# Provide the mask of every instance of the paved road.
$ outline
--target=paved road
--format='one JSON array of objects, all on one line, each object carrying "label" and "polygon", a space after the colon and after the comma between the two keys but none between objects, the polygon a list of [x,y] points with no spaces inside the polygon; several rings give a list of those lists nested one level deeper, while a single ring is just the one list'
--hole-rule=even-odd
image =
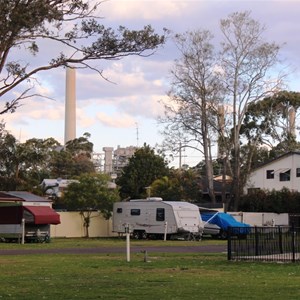
[{"label": "paved road", "polygon": [[[50,254],[80,254],[115,253],[126,253],[126,246],[124,243],[124,247],[105,247],[83,248],[75,248],[53,249],[44,249],[42,244],[39,249],[12,249],[14,250],[6,249],[0,249],[0,255],[15,255]],[[131,246],[131,253],[136,253],[146,251],[149,253],[157,253],[159,252],[166,253],[164,252],[175,253],[226,253],[227,251],[226,245],[201,245],[197,246],[148,246]]]}]

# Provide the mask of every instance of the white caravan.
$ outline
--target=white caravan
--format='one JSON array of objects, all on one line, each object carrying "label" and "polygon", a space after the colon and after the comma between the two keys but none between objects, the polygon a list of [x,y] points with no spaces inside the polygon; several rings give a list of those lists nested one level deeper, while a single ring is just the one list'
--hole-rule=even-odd
[{"label": "white caravan", "polygon": [[202,236],[203,226],[198,206],[187,202],[171,201],[164,201],[160,198],[148,198],[146,199],[139,199],[126,202],[118,202],[114,204],[113,213],[113,232],[124,233],[128,230],[132,234],[134,238],[139,239],[151,237],[156,238],[160,238],[164,236],[168,238],[181,237],[188,239],[198,239]]}]

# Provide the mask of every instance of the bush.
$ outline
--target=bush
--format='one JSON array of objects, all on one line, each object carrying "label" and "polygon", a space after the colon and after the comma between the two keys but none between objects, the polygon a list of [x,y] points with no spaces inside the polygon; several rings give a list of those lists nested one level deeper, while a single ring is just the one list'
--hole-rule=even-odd
[{"label": "bush", "polygon": [[278,191],[273,190],[271,191],[263,190],[259,190],[243,196],[241,197],[241,201],[239,206],[239,210],[251,212],[264,212],[287,213],[300,213],[300,193],[288,190],[287,188],[283,188],[282,190]]}]

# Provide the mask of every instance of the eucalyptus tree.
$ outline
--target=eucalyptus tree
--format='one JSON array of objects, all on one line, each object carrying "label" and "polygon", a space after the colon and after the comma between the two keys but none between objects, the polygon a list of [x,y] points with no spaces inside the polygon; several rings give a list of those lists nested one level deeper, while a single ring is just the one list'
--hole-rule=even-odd
[{"label": "eucalyptus tree", "polygon": [[3,130],[0,139],[0,164],[1,186],[1,190],[18,190],[23,189],[28,190],[32,190],[32,187],[38,185],[44,178],[49,176],[49,166],[51,151],[54,151],[59,143],[55,140],[51,138],[47,139],[38,139],[34,138],[26,141],[25,143],[21,143],[11,134],[5,130]]},{"label": "eucalyptus tree", "polygon": [[165,115],[160,121],[166,124],[164,132],[165,139],[164,143],[174,150],[179,147],[188,147],[196,149],[201,152],[204,157],[206,169],[206,175],[208,182],[210,198],[215,202],[215,197],[213,185],[212,146],[217,142],[218,122],[218,108],[222,101],[223,90],[217,69],[217,57],[212,42],[213,36],[209,31],[203,30],[198,30],[176,35],[174,40],[180,52],[180,58],[176,60],[172,72],[172,86],[169,94],[169,99],[164,103],[165,111]]},{"label": "eucalyptus tree", "polygon": [[[221,39],[221,44],[216,47],[212,40],[212,35],[206,31],[188,32],[175,38],[181,55],[180,60],[175,61],[175,69],[172,73],[174,79],[169,97],[170,102],[165,105],[166,116],[164,120],[168,122],[165,133],[169,142],[174,143],[180,138],[188,144],[192,141],[196,142],[196,148],[203,152],[210,189],[210,197],[214,199],[211,188],[212,168],[211,162],[213,157],[212,152],[213,141],[218,141],[219,155],[223,157],[223,164],[229,174],[233,177],[232,188],[233,201],[232,208],[237,209],[242,188],[243,182],[241,171],[245,161],[241,159],[241,147],[245,141],[241,137],[243,123],[249,105],[265,98],[273,95],[281,89],[284,76],[276,71],[280,46],[273,42],[267,42],[265,34],[266,28],[257,21],[251,18],[250,11],[231,13],[227,18],[220,21]],[[214,47],[221,51],[214,51]],[[169,133],[173,131],[173,135]]]},{"label": "eucalyptus tree", "polygon": [[258,139],[259,145],[264,145],[271,149],[276,145],[282,143],[286,143],[287,145],[286,151],[294,151],[294,142],[296,138],[296,131],[299,126],[297,123],[297,115],[299,115],[300,99],[300,92],[280,91],[273,95],[274,96],[267,97],[261,100],[250,104],[246,113],[245,116],[242,127],[242,132],[248,140],[253,140]]},{"label": "eucalyptus tree", "polygon": [[[19,106],[21,101],[33,95],[32,89],[35,82],[34,76],[40,72],[56,68],[69,66],[80,68],[91,68],[104,77],[101,68],[95,67],[92,62],[96,60],[99,67],[99,61],[118,59],[131,55],[148,56],[160,45],[164,43],[165,36],[156,34],[150,24],[139,30],[130,30],[122,26],[117,29],[108,28],[101,24],[98,7],[106,1],[70,0],[59,1],[55,0],[24,0],[20,1],[10,0],[0,0],[0,98],[3,104],[0,113],[12,112]],[[47,49],[51,49],[52,57],[49,57]],[[18,93],[11,92],[20,86]]]},{"label": "eucalyptus tree", "polygon": [[284,76],[281,72],[276,71],[279,61],[279,56],[280,46],[274,42],[268,42],[264,34],[266,30],[265,26],[252,18],[250,11],[232,13],[228,18],[221,20],[220,27],[223,35],[221,57],[221,67],[223,74],[223,83],[227,91],[225,95],[229,110],[227,117],[230,118],[231,126],[226,127],[224,138],[230,141],[227,150],[228,154],[231,153],[231,158],[229,161],[229,169],[233,177],[232,189],[234,198],[233,207],[236,210],[238,206],[243,184],[241,170],[244,163],[241,159],[241,146],[243,142],[240,137],[243,123],[249,105],[265,98],[273,95],[282,88]]}]

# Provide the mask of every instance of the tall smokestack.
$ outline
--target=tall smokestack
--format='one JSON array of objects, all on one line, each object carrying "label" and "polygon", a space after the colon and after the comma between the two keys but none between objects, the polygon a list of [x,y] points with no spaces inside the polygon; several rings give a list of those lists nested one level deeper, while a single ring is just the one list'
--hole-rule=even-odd
[{"label": "tall smokestack", "polygon": [[67,142],[76,138],[76,76],[75,69],[67,67],[66,72],[66,84],[65,105],[65,132],[64,143],[66,144]]}]

